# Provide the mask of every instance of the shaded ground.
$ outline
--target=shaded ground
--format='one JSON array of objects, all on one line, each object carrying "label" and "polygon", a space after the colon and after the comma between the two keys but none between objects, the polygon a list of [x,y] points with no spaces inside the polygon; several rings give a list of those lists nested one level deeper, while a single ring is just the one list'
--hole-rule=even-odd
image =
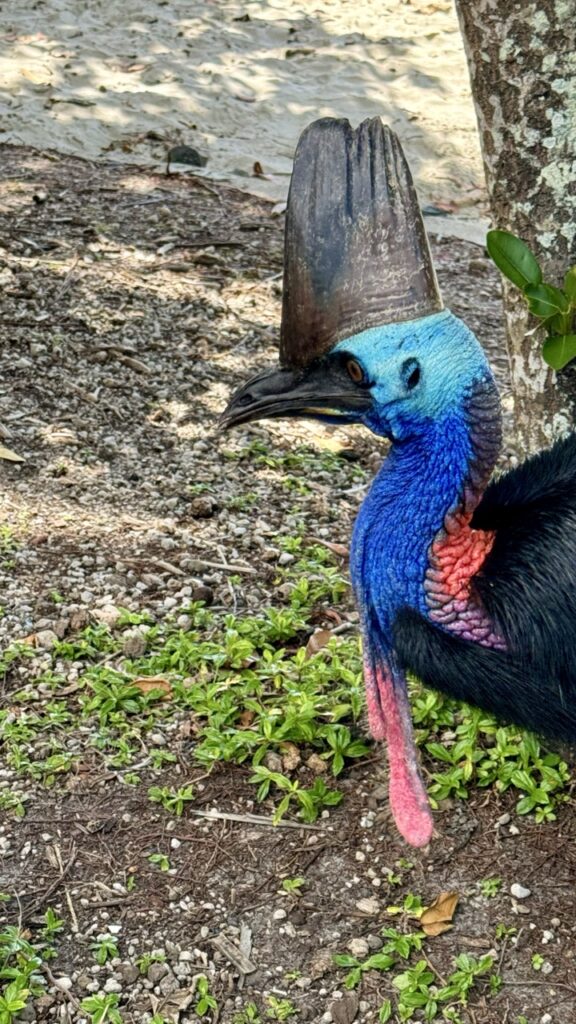
[{"label": "shaded ground", "polygon": [[[279,311],[282,223],[264,201],[198,182],[9,148],[2,150],[0,198],[0,328],[2,332],[0,414],[4,443],[27,458],[22,465],[2,464],[1,521],[10,528],[1,535],[2,647],[28,636],[28,656],[3,665],[4,727],[58,700],[73,710],[83,695],[85,662],[76,645],[90,627],[109,627],[89,663],[126,669],[138,655],[138,636],[117,614],[120,607],[161,627],[190,629],[190,601],[211,600],[215,623],[227,613],[255,622],[266,604],[283,609],[290,580],[290,539],[346,545],[355,511],[382,453],[368,434],[270,423],[219,439],[213,423],[230,390],[252,367],[274,359]],[[54,941],[58,953],[44,972],[47,993],[23,1013],[27,1020],[87,1020],[78,1002],[99,991],[117,996],[124,1022],[147,1021],[155,1010],[166,1019],[197,1020],[197,975],[206,974],[219,1007],[205,1018],[232,1022],[253,1003],[263,1019],[284,1019],[276,1001],[290,1000],[301,1021],[373,1021],[391,989],[387,973],[367,971],[356,994],[342,996],[345,972],[331,958],[352,949],[361,960],[380,948],[382,926],[414,927],[406,915],[390,918],[385,909],[413,892],[427,905],[442,889],[462,894],[453,930],[425,944],[425,953],[441,985],[458,953],[495,953],[494,967],[505,983],[495,994],[481,981],[459,1016],[472,1024],[531,1023],[572,1024],[576,1007],[574,857],[571,801],[559,804],[556,821],[541,824],[514,813],[518,793],[473,788],[468,800],[444,799],[436,816],[438,836],[427,851],[414,853],[399,840],[389,820],[379,751],[350,762],[337,783],[345,798],[306,829],[291,812],[279,828],[270,828],[271,802],[256,803],[248,765],[196,763],[197,717],[179,706],[141,733],[141,749],[124,763],[101,752],[97,724],[80,716],[72,734],[61,724],[66,763],[47,765],[42,730],[20,743],[23,761],[44,759],[38,779],[9,758],[1,771],[4,916],[38,937],[48,905],[66,922]],[[478,248],[451,241],[433,245],[442,286],[449,304],[477,330],[504,376],[497,282]],[[348,590],[335,601],[323,599],[289,648],[295,650],[318,625],[355,624]],[[180,788],[192,784],[195,797],[178,816],[147,797],[148,786]],[[223,936],[243,948],[256,970],[243,975],[214,941]],[[92,946],[105,933],[119,946],[104,965],[96,962]],[[136,961],[155,950],[165,957],[145,970]],[[313,770],[308,754],[293,776],[306,780]],[[510,895],[514,882],[531,890],[524,900]],[[242,819],[198,817],[210,808]],[[286,892],[282,880],[304,878],[296,892]],[[548,974],[533,968],[533,954],[542,954]],[[347,571],[337,549],[333,563],[340,574]],[[424,764],[429,777],[440,768],[429,757]],[[165,750],[177,759],[164,762],[152,751]],[[149,857],[166,856],[168,870]],[[129,771],[145,784],[127,784]]]}]

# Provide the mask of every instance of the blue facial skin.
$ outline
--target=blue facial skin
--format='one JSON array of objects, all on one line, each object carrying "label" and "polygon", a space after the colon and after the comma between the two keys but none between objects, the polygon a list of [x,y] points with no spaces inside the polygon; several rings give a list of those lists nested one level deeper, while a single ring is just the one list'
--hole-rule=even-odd
[{"label": "blue facial skin", "polygon": [[482,349],[471,331],[447,310],[426,318],[372,329],[340,342],[335,349],[346,353],[361,365],[374,400],[371,410],[356,418],[375,433],[390,438],[394,443],[361,508],[354,529],[351,551],[351,574],[364,628],[365,642],[382,657],[392,650],[392,626],[397,610],[407,605],[425,614],[427,610],[423,583],[428,565],[430,545],[442,527],[447,512],[460,504],[474,450],[470,421],[466,414],[467,401],[475,385],[493,380]]},{"label": "blue facial skin", "polygon": [[452,412],[461,410],[463,399],[474,382],[491,378],[491,373],[482,349],[474,335],[461,320],[446,310],[427,318],[370,329],[338,343],[334,350],[346,352],[361,364],[374,399],[374,409],[359,418],[372,432],[400,441],[426,430],[428,421],[440,421]]}]

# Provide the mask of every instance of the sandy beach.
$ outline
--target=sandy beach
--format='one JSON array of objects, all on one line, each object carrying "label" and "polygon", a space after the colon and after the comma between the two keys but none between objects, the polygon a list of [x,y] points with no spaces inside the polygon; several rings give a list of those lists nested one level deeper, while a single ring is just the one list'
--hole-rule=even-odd
[{"label": "sandy beach", "polygon": [[[90,158],[163,166],[168,148],[181,143],[195,147],[208,161],[201,173],[278,201],[285,199],[295,144],[303,127],[318,116],[345,116],[354,123],[378,114],[398,132],[404,144],[424,202],[446,204],[451,209],[474,215],[483,190],[483,176],[466,66],[457,20],[450,0],[312,0],[262,0],[242,3],[235,0],[130,0],[114,5],[105,0],[8,0],[3,5],[0,26],[0,143],[21,144]],[[265,177],[255,175],[254,164],[259,164]]]}]

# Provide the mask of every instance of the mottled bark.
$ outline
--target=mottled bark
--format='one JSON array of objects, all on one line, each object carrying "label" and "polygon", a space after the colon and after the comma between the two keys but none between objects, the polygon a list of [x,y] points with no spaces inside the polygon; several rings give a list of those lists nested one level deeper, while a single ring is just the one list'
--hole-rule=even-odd
[{"label": "mottled bark", "polygon": [[[512,231],[528,242],[542,264],[545,280],[560,286],[567,267],[576,262],[576,9],[572,0],[456,0],[470,71],[494,226]],[[542,337],[531,332],[535,325],[516,289],[506,286],[504,294],[508,348],[515,401],[517,439],[527,451],[541,447],[573,425],[576,396],[576,372],[572,366],[558,375],[547,369],[540,355]]]}]

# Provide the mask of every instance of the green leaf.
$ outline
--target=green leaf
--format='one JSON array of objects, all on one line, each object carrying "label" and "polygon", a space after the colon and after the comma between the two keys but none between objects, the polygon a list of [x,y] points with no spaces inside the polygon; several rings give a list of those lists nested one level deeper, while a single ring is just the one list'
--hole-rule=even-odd
[{"label": "green leaf", "polygon": [[534,315],[543,319],[568,312],[570,304],[566,296],[561,290],[547,284],[541,283],[536,285],[532,284],[528,284],[524,289],[524,293],[527,299],[530,310]]},{"label": "green leaf", "polygon": [[392,1015],[392,1005],[390,1000],[386,999],[380,1008],[378,1016],[378,1021],[382,1024],[386,1024],[390,1019]]},{"label": "green leaf", "polygon": [[378,953],[371,956],[364,962],[363,966],[364,970],[375,969],[385,971],[389,970],[396,962],[394,957],[383,953]]},{"label": "green leaf", "polygon": [[566,294],[571,301],[572,305],[576,307],[576,266],[572,266],[567,272],[564,279],[564,290]]},{"label": "green leaf", "polygon": [[547,338],[544,343],[542,353],[545,362],[555,370],[563,369],[570,361],[576,357],[576,334],[566,334],[564,335],[555,335]]},{"label": "green leaf", "polygon": [[524,242],[509,232],[500,230],[488,231],[486,244],[489,254],[496,265],[504,275],[522,290],[528,285],[538,285],[542,280],[542,273],[538,262]]},{"label": "green leaf", "polygon": [[346,954],[333,954],[333,960],[336,965],[343,967],[354,967],[359,966],[359,961],[353,956]]},{"label": "green leaf", "polygon": [[359,983],[361,979],[362,975],[362,969],[358,967],[352,970],[345,978],[344,985],[346,989],[352,989],[356,987]]}]

